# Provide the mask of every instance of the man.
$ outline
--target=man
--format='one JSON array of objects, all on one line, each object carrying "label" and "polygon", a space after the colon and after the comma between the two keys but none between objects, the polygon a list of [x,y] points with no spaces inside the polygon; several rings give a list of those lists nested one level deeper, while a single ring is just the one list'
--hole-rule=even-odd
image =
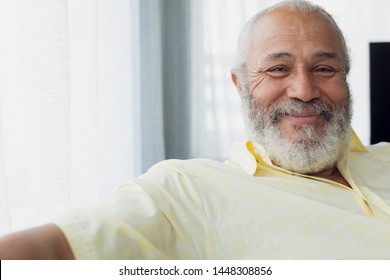
[{"label": "man", "polygon": [[251,141],[233,146],[231,159],[223,164],[209,160],[165,161],[156,165],[145,174],[120,186],[113,195],[93,208],[69,213],[52,224],[7,236],[0,241],[0,258],[152,259],[325,259],[390,258],[390,179],[388,175],[390,146],[386,144],[364,148],[350,127],[351,115],[351,99],[346,79],[349,69],[349,59],[344,37],[331,16],[321,8],[304,1],[282,2],[258,14],[243,29],[238,45],[237,64],[231,75],[240,95]]}]

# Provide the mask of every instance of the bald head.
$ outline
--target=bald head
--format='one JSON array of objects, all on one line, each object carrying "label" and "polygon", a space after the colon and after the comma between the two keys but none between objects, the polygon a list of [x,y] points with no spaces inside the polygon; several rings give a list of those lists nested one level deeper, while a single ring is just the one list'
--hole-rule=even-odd
[{"label": "bald head", "polygon": [[[316,17],[322,19],[323,25],[317,27],[322,29],[325,25],[330,31],[339,45],[341,59],[343,63],[347,75],[350,68],[350,60],[348,50],[344,36],[332,16],[321,7],[313,4],[307,1],[283,1],[256,14],[248,21],[242,30],[238,41],[235,65],[232,71],[237,77],[238,80],[245,82],[246,72],[245,74],[246,65],[251,58],[248,58],[248,54],[252,51],[256,44],[255,40],[257,39],[255,35],[258,30],[262,28],[269,28],[270,21],[266,18],[272,17],[274,19],[271,24],[275,25],[279,24],[277,18],[279,17],[285,21],[283,22],[293,21],[298,18],[302,18],[309,14],[313,14],[316,16],[311,18],[312,21]],[[304,22],[308,25],[313,24],[313,22]],[[278,36],[276,32],[274,36]]]}]

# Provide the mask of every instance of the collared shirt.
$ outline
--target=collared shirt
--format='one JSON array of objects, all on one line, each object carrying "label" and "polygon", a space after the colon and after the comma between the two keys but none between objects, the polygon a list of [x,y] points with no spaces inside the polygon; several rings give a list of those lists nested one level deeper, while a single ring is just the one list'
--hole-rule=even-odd
[{"label": "collared shirt", "polygon": [[68,239],[76,258],[81,259],[390,259],[390,144],[384,143],[367,147],[363,146],[354,133],[347,153],[337,162],[338,169],[352,188],[326,179],[294,173],[273,165],[263,147],[250,141],[234,145],[230,161],[221,163],[205,159],[162,161],[138,178],[122,184],[110,197],[92,208],[72,211],[56,221]]}]

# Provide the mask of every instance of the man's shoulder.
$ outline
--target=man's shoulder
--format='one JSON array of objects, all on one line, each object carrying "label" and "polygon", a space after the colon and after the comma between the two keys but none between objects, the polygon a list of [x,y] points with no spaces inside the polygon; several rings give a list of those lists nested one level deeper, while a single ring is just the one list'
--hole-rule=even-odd
[{"label": "man's shoulder", "polygon": [[366,157],[371,157],[375,158],[379,160],[383,159],[384,160],[389,160],[390,158],[390,143],[388,142],[380,142],[378,143],[366,146],[365,148],[366,148],[368,152],[366,153],[357,153],[355,154],[360,155]]},{"label": "man's shoulder", "polygon": [[388,171],[390,167],[390,143],[386,142],[382,142],[372,145],[366,146],[366,152],[351,152],[349,159],[349,168],[353,171],[357,171],[356,174],[365,174],[365,176],[373,175],[378,176],[388,176],[389,172]]},{"label": "man's shoulder", "polygon": [[165,160],[158,163],[151,167],[148,172],[152,172],[155,170],[164,170],[168,172],[171,172],[185,174],[197,174],[201,172],[232,172],[232,166],[223,162],[217,161],[212,159],[202,158],[196,158],[194,159],[185,159],[187,160],[171,159]]},{"label": "man's shoulder", "polygon": [[150,168],[147,172],[131,181],[143,185],[151,184],[160,186],[167,185],[172,186],[176,185],[177,186],[185,184],[194,185],[206,185],[204,184],[211,181],[215,184],[224,184],[228,180],[237,180],[238,178],[242,179],[250,176],[243,171],[243,170],[225,162],[222,162],[210,159],[202,158],[195,159],[190,159],[184,160],[172,159],[161,161]]}]

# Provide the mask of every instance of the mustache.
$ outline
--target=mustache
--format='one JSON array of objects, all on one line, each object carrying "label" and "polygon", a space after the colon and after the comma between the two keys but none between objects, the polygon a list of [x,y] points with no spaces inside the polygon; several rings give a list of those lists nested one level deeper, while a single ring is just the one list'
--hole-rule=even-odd
[{"label": "mustache", "polygon": [[278,105],[270,109],[269,114],[270,118],[273,122],[277,122],[282,116],[290,115],[295,113],[310,112],[314,113],[314,114],[323,116],[327,121],[331,120],[335,113],[335,108],[333,105],[316,100],[312,100],[307,102],[297,99],[291,99],[287,102],[282,104],[278,104]]}]

